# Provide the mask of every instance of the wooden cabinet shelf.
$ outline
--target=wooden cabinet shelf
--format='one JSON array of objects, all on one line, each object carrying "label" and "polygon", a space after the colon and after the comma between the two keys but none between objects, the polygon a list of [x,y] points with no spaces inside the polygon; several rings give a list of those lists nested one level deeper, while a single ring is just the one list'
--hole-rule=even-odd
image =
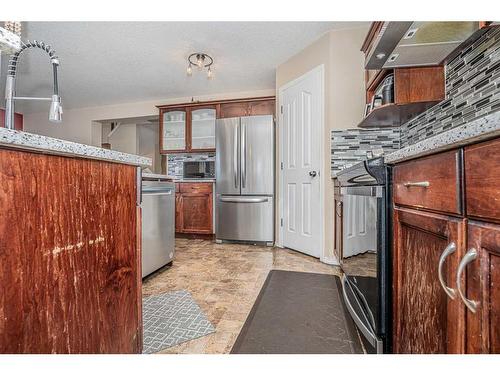
[{"label": "wooden cabinet shelf", "polygon": [[431,101],[429,102],[421,102],[401,104],[388,104],[377,107],[368,114],[357,126],[361,128],[382,127],[396,127],[401,125],[440,102],[441,101]]}]

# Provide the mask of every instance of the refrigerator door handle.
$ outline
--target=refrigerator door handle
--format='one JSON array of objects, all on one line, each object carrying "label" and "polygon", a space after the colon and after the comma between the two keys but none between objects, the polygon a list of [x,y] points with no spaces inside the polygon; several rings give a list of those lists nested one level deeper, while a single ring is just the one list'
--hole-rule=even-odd
[{"label": "refrigerator door handle", "polygon": [[241,164],[242,184],[242,188],[246,188],[246,125],[244,121],[244,119],[243,118],[241,124],[242,130],[241,128],[242,133],[241,138]]},{"label": "refrigerator door handle", "polygon": [[237,197],[222,197],[219,199],[221,202],[234,203],[264,203],[269,201],[269,197],[257,197],[253,198]]},{"label": "refrigerator door handle", "polygon": [[234,133],[233,155],[234,183],[235,188],[238,188],[238,132],[239,126],[237,126]]}]

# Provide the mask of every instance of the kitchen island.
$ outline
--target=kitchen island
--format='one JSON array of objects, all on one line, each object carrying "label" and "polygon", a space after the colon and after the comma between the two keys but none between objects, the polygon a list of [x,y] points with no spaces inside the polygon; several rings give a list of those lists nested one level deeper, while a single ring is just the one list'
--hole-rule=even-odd
[{"label": "kitchen island", "polygon": [[138,191],[140,167],[151,166],[151,159],[42,136],[0,128],[0,353],[140,353],[142,349],[142,319],[140,215],[140,195]]}]

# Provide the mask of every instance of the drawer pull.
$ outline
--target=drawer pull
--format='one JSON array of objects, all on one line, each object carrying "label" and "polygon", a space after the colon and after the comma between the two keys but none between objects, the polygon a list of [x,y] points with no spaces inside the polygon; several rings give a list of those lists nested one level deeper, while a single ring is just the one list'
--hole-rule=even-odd
[{"label": "drawer pull", "polygon": [[468,264],[475,260],[477,257],[477,249],[471,248],[464,256],[459,264],[456,277],[456,281],[458,292],[462,300],[467,307],[471,312],[476,313],[479,302],[472,300],[468,299],[465,295],[461,288],[461,280],[462,274]]},{"label": "drawer pull", "polygon": [[454,242],[451,242],[444,250],[440,257],[439,261],[438,270],[438,275],[439,281],[442,287],[445,292],[452,300],[455,299],[456,295],[456,291],[452,288],[448,287],[445,282],[442,272],[442,269],[445,261],[447,257],[456,251],[456,246]]},{"label": "drawer pull", "polygon": [[426,188],[430,186],[430,183],[427,181],[423,181],[421,182],[407,182],[403,184],[404,186],[408,188],[409,187],[424,187]]}]

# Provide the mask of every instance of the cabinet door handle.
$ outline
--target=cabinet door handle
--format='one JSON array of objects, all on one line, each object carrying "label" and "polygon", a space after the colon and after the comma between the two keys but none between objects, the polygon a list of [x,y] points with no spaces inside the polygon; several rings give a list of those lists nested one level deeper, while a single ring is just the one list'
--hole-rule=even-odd
[{"label": "cabinet door handle", "polygon": [[442,272],[442,269],[445,261],[447,257],[456,251],[456,246],[454,242],[450,242],[446,247],[442,253],[439,260],[438,269],[438,275],[439,281],[442,287],[445,292],[451,299],[455,299],[456,295],[456,293],[455,289],[448,287],[445,282]]},{"label": "cabinet door handle", "polygon": [[477,257],[477,250],[474,248],[470,248],[464,256],[459,264],[456,277],[456,281],[458,293],[464,303],[471,312],[476,313],[479,302],[472,300],[468,299],[465,295],[461,288],[461,282],[462,274],[468,264],[475,260]]},{"label": "cabinet door handle", "polygon": [[426,188],[430,186],[430,183],[427,181],[423,181],[421,182],[407,182],[403,184],[404,186],[408,188],[409,187],[424,187]]}]

